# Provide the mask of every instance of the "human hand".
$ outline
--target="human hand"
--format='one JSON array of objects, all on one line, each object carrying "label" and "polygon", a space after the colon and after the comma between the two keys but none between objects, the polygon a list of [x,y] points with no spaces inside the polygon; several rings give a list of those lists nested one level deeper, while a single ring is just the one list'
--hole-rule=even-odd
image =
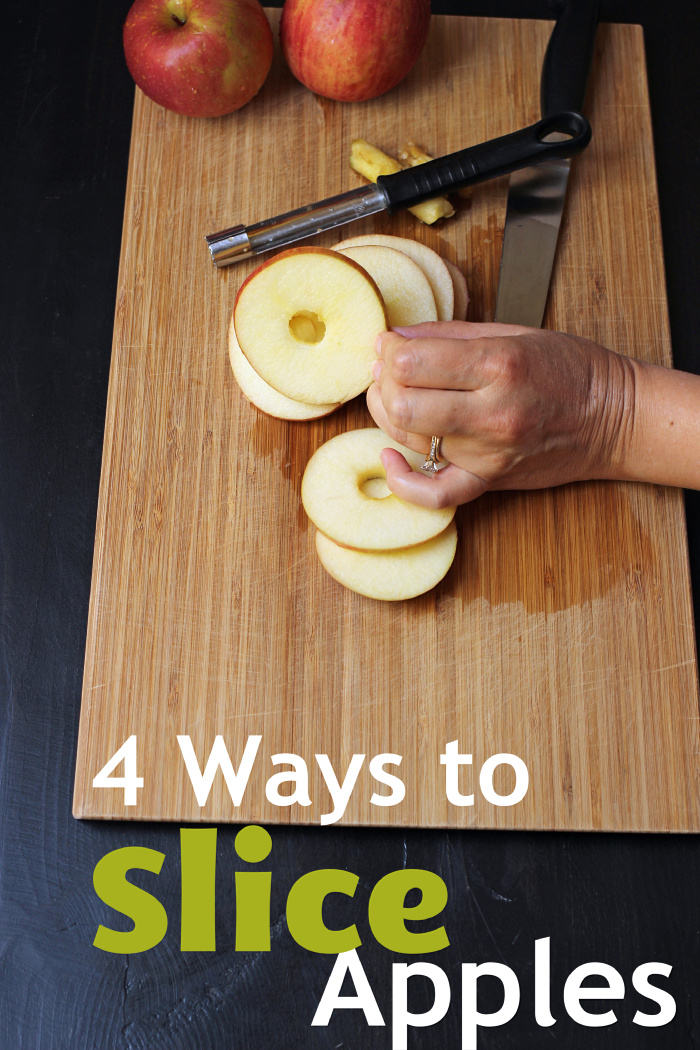
[{"label": "human hand", "polygon": [[442,437],[441,456],[450,464],[433,477],[413,471],[401,454],[389,448],[382,453],[389,488],[402,499],[434,508],[469,502],[489,489],[535,489],[588,478],[623,477],[634,422],[635,363],[589,340],[552,331],[497,324],[480,324],[453,321],[423,324],[384,333],[377,338],[378,358],[372,369],[374,381],[367,394],[368,407],[376,423],[397,441],[427,456],[432,434]]}]

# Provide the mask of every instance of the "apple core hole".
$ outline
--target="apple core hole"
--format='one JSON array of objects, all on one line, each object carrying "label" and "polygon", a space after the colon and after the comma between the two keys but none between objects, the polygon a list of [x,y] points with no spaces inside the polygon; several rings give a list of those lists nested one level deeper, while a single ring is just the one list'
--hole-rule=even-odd
[{"label": "apple core hole", "polygon": [[320,342],[324,338],[326,330],[326,326],[316,313],[305,310],[301,310],[294,314],[290,319],[289,324],[289,328],[292,335],[296,340],[309,344],[315,344]]},{"label": "apple core hole", "polygon": [[359,484],[360,490],[367,498],[374,499],[384,499],[391,495],[391,491],[388,486],[385,477],[381,476],[373,476],[367,478]]}]

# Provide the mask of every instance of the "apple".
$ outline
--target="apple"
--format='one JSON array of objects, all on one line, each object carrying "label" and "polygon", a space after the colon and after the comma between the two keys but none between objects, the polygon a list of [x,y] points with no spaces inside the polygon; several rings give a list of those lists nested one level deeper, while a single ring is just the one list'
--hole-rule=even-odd
[{"label": "apple", "polygon": [[229,357],[233,372],[239,387],[245,398],[262,412],[273,417],[293,421],[311,420],[323,417],[339,407],[337,403],[313,405],[287,398],[269,385],[256,373],[241,350],[237,340],[232,317],[229,329]]},{"label": "apple", "polygon": [[453,263],[449,260],[443,259],[452,279],[454,292],[454,306],[453,319],[462,321],[466,320],[469,298],[466,279],[462,271]]},{"label": "apple", "polygon": [[367,271],[375,281],[383,297],[387,310],[388,322],[391,327],[402,326],[437,320],[437,309],[429,281],[419,266],[405,254],[393,248],[377,245],[362,245],[340,249],[340,253],[353,259]]},{"label": "apple", "polygon": [[420,56],[427,38],[430,20],[430,0],[285,0],[280,25],[280,37],[284,56],[291,71],[298,80],[312,91],[322,96],[344,102],[354,102],[372,99],[392,89],[408,74]]},{"label": "apple", "polygon": [[128,13],[123,32],[124,51],[128,69],[139,88],[156,103],[179,114],[197,117],[216,117],[233,112],[251,100],[263,84],[271,65],[273,52],[272,32],[264,10],[258,0],[136,0]]},{"label": "apple", "polygon": [[414,469],[419,469],[425,458],[393,441],[379,428],[374,427],[350,431],[337,435],[318,448],[309,461],[302,480],[301,496],[304,509],[315,526],[338,545],[367,551],[390,550],[412,546],[427,541],[443,531],[454,517],[455,508],[432,509],[404,502],[388,490],[380,457],[381,450],[390,446],[401,452]]},{"label": "apple", "polygon": [[440,255],[421,242],[391,235],[367,234],[345,239],[332,247],[339,252],[346,248],[372,244],[394,248],[409,256],[423,271],[428,279],[434,296],[439,320],[452,320],[454,313],[454,285],[448,269]]},{"label": "apple", "polygon": [[263,263],[247,277],[237,294],[233,315],[235,334],[240,348],[254,370],[267,383],[288,398],[314,405],[325,405],[347,401],[367,389],[371,382],[370,367],[375,358],[374,343],[376,336],[387,328],[386,309],[380,291],[371,276],[351,258],[326,248],[308,246],[287,249]]},{"label": "apple", "polygon": [[421,544],[398,550],[368,552],[339,546],[318,530],[315,536],[316,550],[322,565],[333,578],[346,587],[362,595],[378,600],[395,601],[413,598],[433,588],[446,574],[455,558],[457,539],[457,529],[453,521],[437,536]]}]

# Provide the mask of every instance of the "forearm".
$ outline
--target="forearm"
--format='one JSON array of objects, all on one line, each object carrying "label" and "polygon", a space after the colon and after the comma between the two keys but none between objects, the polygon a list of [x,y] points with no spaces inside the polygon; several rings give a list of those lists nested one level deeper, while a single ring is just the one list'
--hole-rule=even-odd
[{"label": "forearm", "polygon": [[700,490],[700,376],[634,360],[634,414],[632,424],[624,438],[619,477],[625,480],[635,480]]}]

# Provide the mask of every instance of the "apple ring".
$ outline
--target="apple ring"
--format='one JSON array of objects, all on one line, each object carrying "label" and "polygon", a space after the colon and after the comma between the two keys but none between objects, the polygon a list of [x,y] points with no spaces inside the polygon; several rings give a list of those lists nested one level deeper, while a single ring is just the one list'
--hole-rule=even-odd
[{"label": "apple ring", "polygon": [[392,447],[402,453],[414,469],[419,470],[424,457],[391,440],[380,428],[365,428],[337,435],[319,448],[309,460],[302,480],[301,497],[306,513],[318,529],[337,544],[366,551],[393,550],[423,543],[442,532],[454,517],[455,508],[431,509],[404,502],[389,491],[385,481],[385,471],[380,458],[381,449]]},{"label": "apple ring", "polygon": [[233,318],[229,328],[229,356],[234,376],[244,397],[259,410],[275,418],[293,421],[309,420],[323,417],[338,408],[338,403],[313,405],[290,399],[266,383],[254,370],[241,350],[236,338]]},{"label": "apple ring", "polygon": [[364,269],[353,260],[329,249],[317,247],[298,247],[280,253],[257,268],[243,283],[236,298],[233,319],[238,344],[254,370],[266,382],[288,398],[310,404],[327,404],[343,402],[359,394],[371,384],[370,367],[375,358],[374,343],[376,336],[387,328],[386,308],[376,283]]},{"label": "apple ring", "polygon": [[359,594],[381,601],[397,601],[413,598],[430,590],[442,580],[451,566],[456,552],[457,536],[456,526],[453,520],[441,533],[426,542],[398,550],[374,551],[355,550],[338,545],[317,529],[315,540],[318,556],[324,568],[338,582]]},{"label": "apple ring", "polygon": [[437,308],[430,284],[423,270],[403,252],[382,245],[364,244],[359,246],[337,249],[340,253],[353,259],[373,277],[383,297],[387,311],[389,325],[393,328],[438,320]]},{"label": "apple ring", "polygon": [[345,239],[332,246],[336,252],[346,248],[372,244],[372,245],[391,247],[409,256],[424,272],[431,286],[435,301],[439,320],[452,320],[454,316],[454,301],[455,293],[453,281],[444,259],[431,248],[419,241],[392,235],[374,234],[366,234]]}]

